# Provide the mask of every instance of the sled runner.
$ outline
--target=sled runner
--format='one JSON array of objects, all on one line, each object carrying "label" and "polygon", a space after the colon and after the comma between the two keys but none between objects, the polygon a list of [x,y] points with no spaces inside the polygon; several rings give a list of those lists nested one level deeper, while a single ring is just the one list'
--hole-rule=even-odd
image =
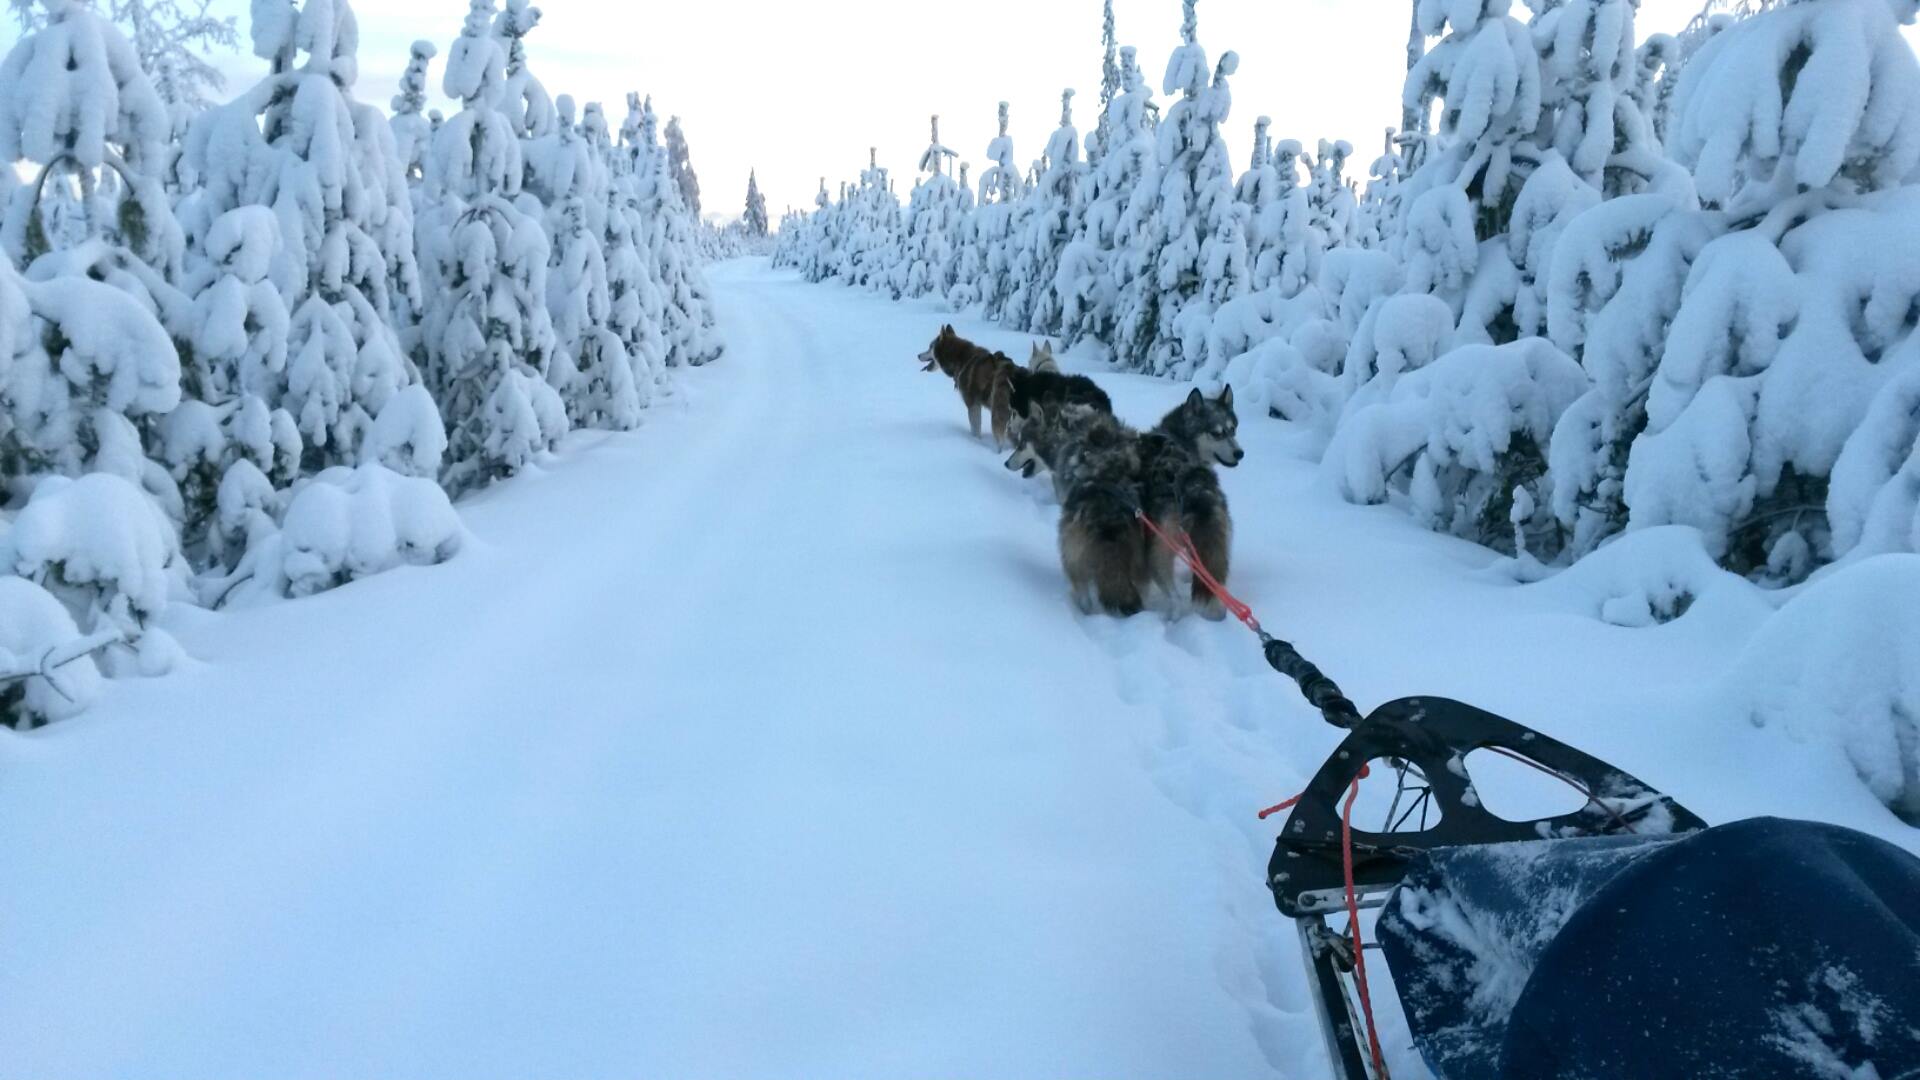
[{"label": "sled runner", "polygon": [[[1268,658],[1349,734],[1291,806],[1269,863],[1268,884],[1282,913],[1294,921],[1336,1080],[1380,1080],[1385,1072],[1373,1014],[1396,992],[1416,1050],[1441,1080],[1697,1080],[1709,1077],[1920,1077],[1920,859],[1873,837],[1828,825],[1758,818],[1715,828],[1636,777],[1523,726],[1466,704],[1434,697],[1388,703],[1361,720],[1340,692],[1286,644],[1267,638]],[[1573,813],[1530,821],[1506,821],[1483,808],[1466,761],[1478,749],[1517,758],[1581,791],[1587,802]],[[1351,820],[1356,784],[1367,777],[1395,795],[1378,832]],[[1364,935],[1356,930],[1368,910],[1378,915]]]}]

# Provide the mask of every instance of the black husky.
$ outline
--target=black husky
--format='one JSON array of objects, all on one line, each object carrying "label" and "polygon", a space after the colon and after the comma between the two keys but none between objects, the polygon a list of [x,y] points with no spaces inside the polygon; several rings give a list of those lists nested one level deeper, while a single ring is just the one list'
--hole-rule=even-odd
[{"label": "black husky", "polygon": [[1054,413],[1069,405],[1083,405],[1108,416],[1112,415],[1112,404],[1107,394],[1090,378],[1080,375],[1065,375],[1055,371],[1027,371],[1016,368],[1007,373],[1011,384],[1008,432],[1012,445],[1019,446],[1021,429],[1036,412]]}]

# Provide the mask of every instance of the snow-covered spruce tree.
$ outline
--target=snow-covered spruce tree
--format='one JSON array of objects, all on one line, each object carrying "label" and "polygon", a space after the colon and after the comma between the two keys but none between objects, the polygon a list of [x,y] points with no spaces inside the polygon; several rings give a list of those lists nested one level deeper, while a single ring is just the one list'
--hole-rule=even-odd
[{"label": "snow-covered spruce tree", "polygon": [[1541,123],[1540,62],[1528,28],[1509,15],[1510,0],[1419,0],[1420,29],[1428,36],[1446,35],[1409,72],[1403,100],[1407,108],[1427,116],[1436,97],[1442,102],[1439,125],[1424,163],[1409,180],[1401,255],[1409,268],[1409,288],[1442,296],[1457,310],[1466,340],[1506,341],[1518,336],[1508,323],[1520,276],[1497,241],[1506,234],[1520,190],[1540,157],[1532,139]]},{"label": "snow-covered spruce tree", "polygon": [[468,17],[448,56],[442,89],[463,106],[434,136],[427,174],[428,201],[434,209],[416,224],[430,297],[423,323],[428,360],[423,373],[448,427],[442,479],[450,491],[464,491],[515,473],[552,445],[568,428],[565,405],[546,379],[556,345],[546,301],[549,244],[541,224],[514,205],[525,177],[522,150],[504,103],[506,56],[494,31],[495,0],[472,0]]},{"label": "snow-covered spruce tree", "polygon": [[820,233],[824,223],[824,216],[831,201],[822,176],[819,189],[814,198],[814,209],[811,213],[789,208],[780,228],[773,261],[775,266],[797,269],[808,281],[818,281],[812,272],[817,255]]},{"label": "snow-covered spruce tree", "polygon": [[[1226,271],[1212,276],[1225,281],[1245,280],[1246,288],[1219,301],[1206,331],[1206,359],[1195,380],[1231,380],[1243,404],[1312,428],[1314,444],[1324,439],[1326,425],[1338,412],[1333,400],[1339,352],[1321,293],[1313,287],[1327,246],[1325,235],[1315,224],[1307,189],[1298,184],[1299,143],[1286,139],[1273,148],[1264,123],[1257,124],[1253,164],[1236,185],[1236,214],[1245,224],[1234,232],[1218,231],[1202,248],[1210,269],[1217,261]],[[1290,339],[1305,332],[1297,347]],[[1240,253],[1241,236],[1248,249]]]},{"label": "snow-covered spruce tree", "polygon": [[[432,211],[426,200],[425,181],[435,124],[423,113],[428,95],[428,66],[437,53],[437,47],[430,41],[418,40],[411,45],[408,65],[402,75],[399,91],[391,100],[393,111],[389,124],[395,146],[395,152],[407,189],[415,221]],[[426,360],[426,348],[420,336],[425,297],[415,296],[410,303],[396,304],[394,328],[403,350],[418,369]],[[408,237],[407,248],[413,249],[413,237]],[[419,270],[416,262],[415,271],[417,281]]]},{"label": "snow-covered spruce tree", "polygon": [[1276,145],[1272,160],[1280,182],[1278,197],[1263,209],[1259,230],[1271,238],[1253,272],[1254,289],[1274,289],[1283,298],[1297,296],[1317,279],[1331,240],[1317,223],[1306,185],[1299,183],[1300,164],[1306,156],[1298,140],[1286,139]]},{"label": "snow-covered spruce tree", "polygon": [[[167,106],[180,106],[190,115],[210,104],[210,95],[222,88],[225,79],[205,55],[209,50],[235,48],[239,40],[234,17],[211,16],[212,0],[105,0],[103,16],[125,33],[140,68],[148,73],[156,93]],[[42,29],[49,16],[41,11],[41,0],[8,0],[13,13],[26,33]]]},{"label": "snow-covered spruce tree", "polygon": [[749,236],[764,237],[770,233],[766,201],[757,184],[757,173],[751,169],[745,201],[742,222]]},{"label": "snow-covered spruce tree", "polygon": [[1359,246],[1374,250],[1385,249],[1401,228],[1402,209],[1402,185],[1409,172],[1408,165],[1410,145],[1402,143],[1392,129],[1387,129],[1383,151],[1370,165],[1368,182],[1355,213],[1355,225],[1350,241]]},{"label": "snow-covered spruce tree", "polygon": [[[1553,434],[1569,405],[1587,389],[1584,372],[1564,352],[1536,336],[1547,327],[1545,288],[1556,240],[1572,218],[1599,199],[1595,188],[1578,177],[1549,143],[1559,114],[1542,101],[1586,101],[1558,83],[1543,89],[1542,66],[1533,32],[1508,15],[1509,0],[1418,0],[1422,32],[1447,35],[1409,71],[1404,102],[1410,115],[1426,116],[1435,97],[1442,101],[1438,132],[1426,145],[1424,161],[1404,185],[1405,219],[1399,246],[1407,292],[1443,300],[1457,324],[1449,331],[1435,319],[1439,308],[1407,297],[1374,298],[1355,328],[1342,378],[1349,399],[1323,467],[1342,493],[1361,502],[1403,497],[1429,526],[1516,554],[1558,559],[1567,536],[1551,505],[1555,486],[1548,469]],[[1586,0],[1531,0],[1544,39],[1595,7]],[[1506,403],[1470,418],[1469,401]],[[1631,29],[1612,24],[1613,40],[1631,41]],[[1617,5],[1610,14],[1630,17],[1630,7]]]},{"label": "snow-covered spruce tree", "polygon": [[1226,52],[1210,75],[1205,51],[1198,43],[1194,0],[1183,0],[1182,44],[1172,53],[1163,83],[1164,92],[1182,94],[1159,127],[1154,165],[1131,198],[1119,229],[1135,271],[1118,298],[1115,348],[1123,366],[1155,374],[1190,379],[1204,362],[1206,329],[1218,304],[1244,288],[1244,283],[1211,281],[1201,246],[1234,222],[1233,175],[1219,128],[1230,112],[1231,98],[1227,80],[1237,68],[1237,54]]},{"label": "snow-covered spruce tree", "polygon": [[1343,246],[1350,241],[1355,223],[1357,200],[1344,175],[1345,166],[1352,153],[1352,145],[1344,140],[1320,140],[1318,154],[1311,163],[1308,200],[1313,213],[1314,225],[1327,237],[1330,246]]},{"label": "snow-covered spruce tree", "polygon": [[628,355],[639,405],[646,407],[663,384],[668,346],[664,333],[666,301],[655,274],[658,268],[646,243],[628,157],[616,149],[602,107],[596,102],[586,105],[580,128],[597,165],[589,176],[606,211],[599,216],[602,232],[601,245],[607,271],[608,301],[608,325],[620,339]]},{"label": "snow-covered spruce tree", "polygon": [[1669,140],[1674,108],[1674,97],[1682,72],[1712,39],[1743,20],[1792,0],[1706,0],[1695,15],[1680,32],[1661,48],[1662,72],[1652,93],[1653,105],[1644,109],[1662,143]]},{"label": "snow-covered spruce tree", "polygon": [[1020,263],[1025,312],[1023,328],[1038,334],[1055,335],[1061,332],[1064,306],[1059,292],[1057,278],[1062,253],[1071,238],[1079,187],[1087,169],[1080,159],[1080,137],[1072,122],[1072,89],[1063,90],[1061,123],[1049,140],[1043,157],[1044,169],[1036,186],[1024,198],[1030,206],[1023,222],[1024,257]]},{"label": "snow-covered spruce tree", "polygon": [[1914,255],[1920,191],[1920,66],[1898,29],[1916,13],[1912,0],[1810,0],[1773,8],[1728,28],[1705,44],[1683,73],[1674,101],[1674,151],[1694,172],[1702,201],[1722,209],[1731,228],[1704,248],[1690,270],[1647,400],[1648,430],[1633,446],[1623,486],[1633,528],[1676,522],[1698,526],[1725,566],[1767,581],[1792,583],[1862,542],[1875,505],[1886,491],[1901,492],[1907,421],[1897,421],[1907,377],[1920,363],[1912,313],[1920,304],[1920,261]]},{"label": "snow-covered spruce tree", "polygon": [[287,397],[290,318],[284,298],[267,276],[280,235],[276,217],[266,207],[242,206],[215,219],[200,247],[205,261],[195,274],[191,347],[184,351],[183,380],[192,396],[162,422],[163,454],[181,488],[185,506],[183,536],[195,565],[234,565],[238,557],[215,527],[219,488],[237,462],[246,461],[277,490],[290,486],[299,475],[303,445],[296,418],[280,404]]},{"label": "snow-covered spruce tree", "polygon": [[1018,203],[1025,190],[1021,174],[1015,162],[1014,144],[1009,131],[1010,114],[1008,102],[998,103],[998,133],[987,148],[987,156],[993,164],[981,172],[978,184],[978,208],[975,214],[974,241],[979,250],[979,277],[976,292],[988,318],[998,319],[1018,284],[1014,272],[1017,242],[1014,233],[1014,220]]},{"label": "snow-covered spruce tree", "polygon": [[669,168],[673,179],[680,193],[682,202],[694,219],[699,220],[701,213],[700,189],[696,173],[692,165],[686,140],[678,115],[669,118],[664,135]]},{"label": "snow-covered spruce tree", "polygon": [[1530,27],[1542,67],[1543,106],[1552,116],[1551,144],[1576,176],[1597,188],[1602,171],[1615,148],[1616,102],[1630,95],[1635,77],[1632,0],[1528,0],[1537,13]]},{"label": "snow-covered spruce tree", "polygon": [[[20,40],[0,64],[0,167],[22,170],[29,178],[12,191],[0,232],[6,251],[23,267],[50,251],[55,243],[97,238],[126,250],[170,280],[180,276],[184,239],[161,182],[171,127],[168,113],[127,39],[87,4],[75,0],[45,0],[46,23]],[[69,220],[50,222],[40,203],[50,194]]]},{"label": "snow-covered spruce tree", "polygon": [[1719,216],[1697,213],[1694,200],[1650,193],[1609,200],[1573,218],[1558,241],[1548,282],[1548,329],[1556,344],[1582,361],[1592,387],[1568,409],[1555,431],[1550,452],[1553,513],[1569,534],[1568,555],[1577,560],[1626,527],[1628,517],[1623,486],[1629,451],[1645,427],[1647,394],[1693,261],[1721,226]]},{"label": "snow-covered spruce tree", "polygon": [[628,98],[629,112],[621,130],[622,148],[628,158],[627,178],[632,185],[639,216],[635,222],[644,248],[652,255],[655,279],[659,284],[665,304],[666,363],[670,366],[697,366],[716,360],[723,352],[710,295],[698,262],[692,215],[682,201],[658,138],[657,119],[650,100],[631,93]]},{"label": "snow-covered spruce tree", "polygon": [[859,182],[845,200],[844,237],[836,274],[849,284],[894,293],[892,270],[895,241],[899,229],[900,207],[891,191],[887,170],[877,164],[877,148],[870,148],[869,166],[861,172]]},{"label": "snow-covered spruce tree", "polygon": [[[273,452],[273,418],[260,401],[242,402],[223,357],[188,364],[183,402],[179,353],[193,359],[198,332],[211,329],[190,298],[201,280],[183,276],[183,236],[154,170],[165,160],[156,141],[166,137],[165,112],[119,32],[84,5],[55,3],[44,28],[20,42],[0,70],[0,159],[25,158],[40,165],[32,184],[18,190],[8,232],[27,241],[33,258],[23,287],[47,338],[35,358],[15,365],[20,385],[0,392],[15,403],[16,453],[6,453],[0,437],[0,474],[112,472],[146,492],[199,559],[221,469],[253,447]],[[164,384],[171,403],[161,408],[158,394],[128,394],[99,384],[102,378],[121,385]],[[122,341],[79,334],[79,321],[96,318]],[[108,305],[104,285],[125,294],[129,302],[91,313],[87,305]],[[127,349],[152,349],[157,354],[142,361],[116,354]],[[262,336],[285,335],[268,317]],[[291,419],[281,414],[279,427],[285,447]],[[34,192],[55,197],[36,206]]]},{"label": "snow-covered spruce tree", "polygon": [[1457,310],[1459,342],[1500,342],[1541,333],[1545,330],[1545,289],[1555,240],[1568,222],[1602,196],[1661,190],[1683,201],[1691,196],[1686,175],[1667,161],[1633,98],[1633,4],[1628,0],[1529,0],[1537,15],[1527,28],[1505,15],[1505,0],[1448,14],[1436,1],[1422,0],[1429,30],[1451,26],[1451,34],[1410,73],[1406,101],[1424,111],[1436,94],[1444,100],[1441,128],[1425,161],[1404,187],[1405,213],[1402,254],[1409,267],[1409,287],[1443,297]]},{"label": "snow-covered spruce tree", "polygon": [[1308,188],[1299,183],[1299,167],[1304,155],[1299,141],[1289,139],[1273,145],[1263,166],[1243,177],[1239,191],[1250,216],[1248,221],[1250,285],[1253,292],[1274,291],[1281,300],[1296,297],[1318,276],[1321,261],[1329,245],[1328,236],[1317,223]]},{"label": "snow-covered spruce tree", "polygon": [[180,214],[191,236],[208,237],[214,221],[239,206],[265,206],[275,214],[279,232],[267,278],[286,300],[291,316],[287,369],[281,397],[266,404],[287,409],[298,421],[308,471],[361,461],[368,433],[382,409],[419,376],[396,333],[422,295],[413,252],[412,206],[386,117],[349,96],[357,74],[357,25],[347,0],[306,0],[302,6],[265,0],[255,6],[251,35],[255,54],[271,62],[271,72],[246,94],[195,119],[190,129],[185,159],[203,186],[181,203]]},{"label": "snow-covered spruce tree", "polygon": [[836,202],[828,190],[826,178],[822,177],[815,198],[815,210],[809,217],[809,226],[801,244],[797,264],[807,282],[818,283],[830,277],[837,262],[835,248],[841,204]]},{"label": "snow-covered spruce tree", "polygon": [[964,309],[980,301],[979,291],[984,262],[978,239],[980,225],[973,190],[969,180],[970,163],[962,161],[959,166],[958,187],[959,210],[954,219],[949,244],[955,255],[947,296],[949,305],[957,309]]},{"label": "snow-covered spruce tree", "polygon": [[1129,205],[1146,176],[1154,170],[1157,114],[1132,47],[1120,48],[1120,91],[1102,114],[1108,143],[1104,156],[1089,172],[1080,188],[1075,238],[1062,253],[1054,287],[1062,308],[1060,336],[1070,346],[1088,338],[1109,345],[1114,339],[1118,301],[1138,273],[1135,261],[1127,257],[1123,228]]},{"label": "snow-covered spruce tree", "polygon": [[[1558,541],[1548,517],[1545,536],[1534,535],[1543,527],[1537,501],[1545,469],[1544,450],[1560,417],[1587,384],[1579,366],[1544,339],[1528,338],[1503,346],[1471,345],[1456,349],[1398,379],[1384,400],[1356,411],[1342,421],[1322,464],[1323,473],[1347,499],[1374,504],[1401,497],[1423,525],[1514,554],[1535,553],[1551,559],[1558,552]],[[1394,300],[1433,304],[1432,297],[1402,296]]]},{"label": "snow-covered spruce tree", "polygon": [[604,244],[608,177],[584,135],[577,129],[573,99],[561,94],[549,132],[525,143],[527,193],[543,207],[551,246],[546,295],[556,337],[555,359],[548,372],[549,380],[562,395],[574,425],[629,430],[638,425],[641,397],[625,343],[611,325],[611,298]]},{"label": "snow-covered spruce tree", "polygon": [[1635,72],[1631,92],[1635,106],[1653,130],[1657,139],[1665,139],[1664,125],[1661,119],[1665,102],[1670,96],[1669,75],[1675,72],[1679,41],[1671,34],[1652,34],[1635,49]]},{"label": "snow-covered spruce tree", "polygon": [[1235,198],[1245,209],[1248,225],[1246,240],[1250,265],[1257,265],[1265,252],[1274,242],[1274,238],[1263,231],[1261,217],[1263,209],[1278,201],[1282,192],[1280,176],[1272,163],[1271,118],[1263,115],[1256,119],[1249,167],[1235,183]]},{"label": "snow-covered spruce tree", "polygon": [[[438,52],[432,41],[419,40],[412,43],[408,65],[402,76],[399,91],[390,102],[393,112],[390,122],[398,158],[409,185],[417,187],[424,178],[432,133],[431,127],[423,112],[427,101],[429,64]],[[416,214],[422,209],[416,205]]]},{"label": "snow-covered spruce tree", "polygon": [[903,295],[914,297],[933,295],[947,297],[956,265],[953,247],[956,219],[961,213],[960,189],[947,171],[957,154],[940,142],[938,115],[931,118],[931,141],[918,162],[923,174],[912,191],[905,219],[905,250],[901,265],[904,269],[899,288]]},{"label": "snow-covered spruce tree", "polygon": [[573,101],[564,95],[556,102],[532,70],[526,52],[526,38],[538,25],[542,13],[524,0],[508,0],[492,24],[506,59],[504,93],[509,122],[521,142],[524,182],[513,203],[522,214],[539,222],[549,241],[546,300],[554,332],[553,348],[544,375],[564,403],[571,424],[626,430],[638,425],[641,397],[625,343],[609,326],[611,300],[605,246],[607,167],[577,125]]},{"label": "snow-covered spruce tree", "polygon": [[[23,280],[0,258],[0,505],[14,492],[32,495],[0,535],[0,576],[20,575],[40,587],[27,602],[42,610],[36,628],[16,626],[21,611],[0,610],[0,633],[25,645],[69,643],[82,634],[85,653],[113,645],[103,657],[109,674],[160,674],[173,664],[178,651],[165,634],[149,626],[186,573],[174,522],[180,511],[179,493],[167,471],[148,457],[142,438],[180,405],[178,358],[165,330],[142,303],[121,289],[80,275],[63,274],[44,281]],[[66,606],[67,618],[50,627],[46,592]],[[21,597],[30,591],[14,585],[8,595]]]},{"label": "snow-covered spruce tree", "polygon": [[1565,414],[1556,429],[1549,455],[1553,514],[1568,535],[1567,556],[1581,558],[1627,524],[1622,484],[1630,447],[1646,425],[1646,393],[1691,263],[1719,225],[1698,213],[1691,178],[1662,151],[1644,108],[1656,96],[1652,81],[1668,50],[1655,41],[1635,54],[1632,6],[1608,0],[1543,3],[1532,30],[1541,49],[1552,146],[1516,200],[1505,256],[1519,276],[1513,316],[1516,333],[1546,334],[1583,364],[1593,385]]},{"label": "snow-covered spruce tree", "polygon": [[1121,93],[1124,86],[1118,55],[1118,49],[1112,0],[1103,0],[1102,38],[1103,51],[1101,85],[1099,102],[1100,112],[1099,121],[1088,149],[1089,166],[1097,167],[1114,140],[1110,126],[1112,101]]},{"label": "snow-covered spruce tree", "polygon": [[538,26],[543,13],[528,0],[505,0],[493,19],[492,30],[504,55],[503,86],[500,97],[501,106],[515,134],[523,139],[537,138],[548,133],[554,124],[554,105],[543,84],[529,69],[525,45],[525,37]]},{"label": "snow-covered spruce tree", "polygon": [[1552,117],[1551,145],[1580,179],[1609,197],[1655,190],[1683,196],[1692,188],[1684,170],[1664,154],[1646,108],[1656,74],[1669,52],[1658,35],[1646,49],[1636,51],[1634,0],[1531,0],[1538,13],[1530,28],[1542,62],[1543,107]]},{"label": "snow-covered spruce tree", "polygon": [[[1658,247],[1622,245],[1618,224],[1666,208],[1693,210],[1692,184],[1684,170],[1664,156],[1633,94],[1633,9],[1621,0],[1541,0],[1531,32],[1542,54],[1545,148],[1514,203],[1503,258],[1492,257],[1493,266],[1512,265],[1515,276],[1511,324],[1518,336],[1548,335],[1585,364],[1594,386],[1566,417],[1567,442],[1552,449],[1554,517],[1571,529],[1569,555],[1579,557],[1621,518],[1618,483],[1628,444],[1644,422],[1644,394],[1648,372],[1642,329],[1631,328],[1637,312],[1654,313],[1651,326],[1671,317],[1674,299],[1636,296],[1632,303],[1651,303],[1651,308],[1623,309],[1596,338],[1597,352],[1586,354],[1585,323],[1611,299],[1622,264],[1653,254],[1663,265],[1648,264],[1643,270],[1671,286],[1685,274],[1674,270],[1671,258],[1691,259],[1699,245],[1676,234],[1659,242]],[[1658,193],[1664,201],[1642,202],[1624,218],[1598,212],[1588,228],[1575,224],[1605,197]],[[1469,300],[1467,326],[1487,326],[1506,289]],[[1556,265],[1567,259],[1573,279],[1562,278]],[[1583,248],[1565,251],[1569,235],[1577,235]],[[1608,449],[1601,458],[1591,452],[1602,444]]]},{"label": "snow-covered spruce tree", "polygon": [[0,365],[0,491],[11,491],[18,482],[48,474],[115,473],[146,491],[161,507],[177,515],[179,496],[166,472],[146,455],[142,432],[180,403],[180,360],[165,330],[145,305],[124,291],[82,275],[64,274],[42,281],[22,279],[9,265],[0,264],[0,344],[8,347]]}]

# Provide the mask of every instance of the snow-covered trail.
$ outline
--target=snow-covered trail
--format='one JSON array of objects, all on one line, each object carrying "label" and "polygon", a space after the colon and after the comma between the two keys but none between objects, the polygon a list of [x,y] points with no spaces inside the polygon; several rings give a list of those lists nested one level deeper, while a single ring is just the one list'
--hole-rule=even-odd
[{"label": "snow-covered trail", "polygon": [[[219,615],[182,615],[173,629],[199,664],[158,681],[118,681],[88,715],[0,744],[0,1076],[183,1078],[641,1076],[1325,1076],[1292,937],[1260,882],[1274,829],[1252,812],[1298,789],[1338,740],[1264,664],[1238,625],[1078,617],[1066,601],[1046,483],[1015,478],[967,430],[958,396],[912,361],[947,315],[734,262],[713,271],[731,351],[629,435],[577,435],[544,473],[502,485],[461,508],[476,541],[449,565],[390,573],[308,600]],[[1489,570],[1491,553],[1421,531],[1395,509],[1346,507],[1315,490],[1312,468],[1284,457],[1275,425],[1247,422],[1248,464],[1223,476],[1237,522],[1234,587],[1367,705],[1411,693],[1450,694],[1514,716],[1663,785],[1711,821],[1771,812],[1836,821],[1917,845],[1832,752],[1715,712],[1707,690],[1764,613],[1758,600],[1704,597],[1684,620],[1630,631],[1597,620],[1611,586],[1579,571],[1525,590]],[[1149,424],[1186,389],[1146,378],[1100,375],[1123,416]],[[965,333],[1024,357],[1027,339],[963,321]],[[1475,775],[1493,810],[1509,782]],[[1420,1075],[1397,1043],[1395,1076]]]},{"label": "snow-covered trail", "polygon": [[122,684],[87,718],[0,746],[0,1001],[8,1001],[0,1074],[21,1076],[1252,1075],[1268,1070],[1246,1002],[1256,959],[1220,936],[1223,880],[1204,824],[1164,797],[1143,763],[1146,709],[1128,705],[1114,673],[1115,628],[1084,625],[1064,603],[1047,515],[966,431],[952,389],[914,364],[935,317],[727,267],[718,276],[729,359],[686,378],[688,403],[631,437],[585,437],[546,475],[507,485],[464,509],[478,543],[449,566],[395,573],[307,601],[200,620],[179,633],[203,667],[154,683]]}]

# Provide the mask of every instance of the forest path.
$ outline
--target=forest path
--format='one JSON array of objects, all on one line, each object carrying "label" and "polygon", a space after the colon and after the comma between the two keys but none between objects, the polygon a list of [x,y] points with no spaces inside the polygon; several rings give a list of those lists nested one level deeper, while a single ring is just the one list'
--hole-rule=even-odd
[{"label": "forest path", "polygon": [[[153,682],[116,683],[88,716],[0,748],[0,999],[9,1003],[0,1074],[38,1077],[563,1076],[1245,1076],[1309,1070],[1321,1055],[1293,977],[1290,933],[1265,900],[1254,805],[1300,779],[1254,722],[1282,699],[1236,626],[1080,618],[1065,599],[1043,485],[1019,481],[967,430],[956,394],[913,362],[944,317],[738,263],[713,270],[728,352],[629,436],[577,435],[547,469],[462,504],[476,542],[447,566],[395,572],[301,602],[183,621],[193,669]],[[1141,380],[1135,396],[1162,410],[1179,390]]]}]

